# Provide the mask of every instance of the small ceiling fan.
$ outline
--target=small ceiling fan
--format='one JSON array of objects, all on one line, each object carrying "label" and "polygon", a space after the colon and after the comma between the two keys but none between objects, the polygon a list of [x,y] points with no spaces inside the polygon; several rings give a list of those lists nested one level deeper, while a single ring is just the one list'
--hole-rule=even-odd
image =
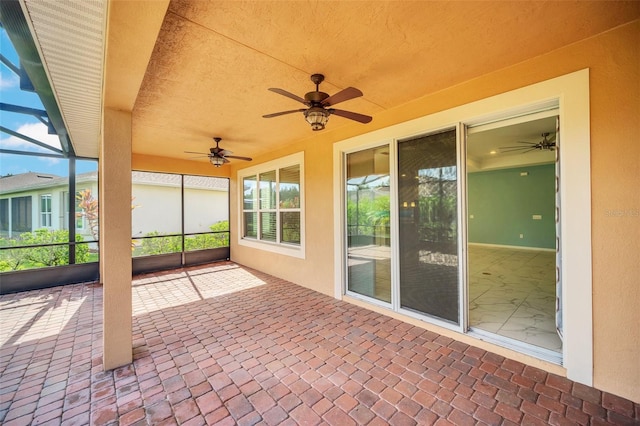
[{"label": "small ceiling fan", "polygon": [[341,102],[362,96],[363,94],[360,90],[353,87],[349,87],[331,96],[326,93],[319,91],[319,85],[324,79],[324,75],[320,74],[313,74],[310,79],[316,86],[316,90],[305,94],[304,99],[285,90],[277,88],[269,88],[269,90],[297,101],[309,107],[263,115],[264,118],[270,118],[291,113],[300,112],[304,114],[306,121],[310,124],[313,131],[318,131],[324,129],[330,115],[332,114],[363,123],[368,123],[372,121],[372,117],[354,112],[331,108],[330,107]]},{"label": "small ceiling fan", "polygon": [[514,146],[500,147],[500,152],[506,153],[513,152],[519,152],[524,153],[536,150],[544,151],[545,150],[552,151],[556,149],[555,134],[549,140],[550,133],[546,132],[541,134],[543,139],[538,143],[532,142],[518,141],[518,143],[523,145]]},{"label": "small ceiling fan", "polygon": [[229,158],[242,160],[247,161],[252,161],[252,158],[232,155],[230,155],[234,153],[232,151],[226,150],[219,147],[219,144],[222,138],[216,137],[213,138],[216,143],[215,147],[210,148],[210,153],[207,154],[198,152],[184,151],[185,153],[196,154],[204,154],[201,156],[207,156],[212,164],[216,167],[221,167],[224,163],[230,163]]}]

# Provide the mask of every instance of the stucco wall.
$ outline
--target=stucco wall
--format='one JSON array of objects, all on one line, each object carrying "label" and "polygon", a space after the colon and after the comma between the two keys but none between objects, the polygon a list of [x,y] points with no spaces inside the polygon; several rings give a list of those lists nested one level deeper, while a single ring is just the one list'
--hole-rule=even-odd
[{"label": "stucco wall", "polygon": [[[594,387],[640,402],[640,310],[636,307],[640,296],[640,271],[638,234],[640,236],[640,119],[640,20],[511,67],[494,72],[381,113],[368,126],[350,125],[334,130],[328,125],[326,130],[282,151],[270,153],[269,157],[254,159],[254,164],[299,151],[305,151],[306,211],[306,260],[300,260],[239,246],[232,238],[231,250],[232,260],[333,296],[333,238],[331,228],[335,211],[332,202],[332,143],[360,134],[464,104],[586,68],[590,70],[592,192],[593,307],[594,329]],[[231,177],[231,232],[237,231],[237,182]]]}]

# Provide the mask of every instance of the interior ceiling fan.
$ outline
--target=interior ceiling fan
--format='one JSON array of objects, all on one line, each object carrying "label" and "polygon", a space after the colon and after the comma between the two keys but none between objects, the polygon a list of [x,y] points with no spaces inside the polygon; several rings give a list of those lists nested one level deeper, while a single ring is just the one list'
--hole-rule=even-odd
[{"label": "interior ceiling fan", "polygon": [[226,150],[219,147],[221,139],[220,137],[215,137],[213,138],[216,143],[215,147],[210,148],[210,153],[202,153],[198,152],[184,151],[185,153],[196,154],[202,154],[202,156],[207,156],[212,164],[216,167],[219,167],[226,163],[230,163],[229,158],[242,160],[247,161],[252,161],[252,158],[232,155],[230,155],[234,153],[232,151]]},{"label": "interior ceiling fan", "polygon": [[520,141],[516,142],[523,145],[520,145],[503,147],[499,148],[501,152],[505,153],[514,152],[519,152],[524,153],[536,150],[544,151],[545,150],[552,151],[556,149],[555,134],[549,140],[550,133],[546,132],[541,135],[543,139],[539,142],[530,142]]},{"label": "interior ceiling fan", "polygon": [[319,91],[319,85],[324,79],[324,75],[320,74],[313,74],[310,79],[316,86],[316,90],[305,94],[304,99],[285,90],[277,88],[269,88],[268,90],[282,95],[297,101],[309,107],[285,111],[264,115],[263,118],[270,118],[282,115],[298,112],[302,112],[314,131],[318,131],[324,129],[330,115],[332,114],[363,123],[371,123],[372,117],[354,112],[331,108],[330,107],[341,102],[362,96],[364,94],[358,89],[353,87],[349,87],[331,96],[326,93]]}]

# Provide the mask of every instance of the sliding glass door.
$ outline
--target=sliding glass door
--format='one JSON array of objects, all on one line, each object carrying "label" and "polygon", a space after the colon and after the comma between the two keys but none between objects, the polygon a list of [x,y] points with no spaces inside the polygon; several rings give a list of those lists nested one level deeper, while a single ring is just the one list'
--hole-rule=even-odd
[{"label": "sliding glass door", "polygon": [[438,318],[455,324],[459,324],[459,284],[458,253],[457,164],[456,129],[404,140],[398,142],[398,168],[399,266],[399,291],[401,308]]},{"label": "sliding glass door", "polygon": [[[566,276],[566,267],[561,268],[568,255],[557,254],[561,237],[558,223],[560,200],[558,190],[560,182],[558,108],[556,100],[464,122],[424,121],[422,128],[413,123],[398,127],[397,138],[389,131],[346,140],[333,152],[342,156],[342,182],[335,182],[334,193],[344,201],[343,221],[336,223],[335,233],[343,232],[341,272],[344,293],[387,308],[392,311],[553,362],[563,363],[564,355],[561,270]],[[390,137],[387,143],[371,149],[377,137]]]},{"label": "sliding glass door", "polygon": [[[390,156],[390,146],[386,145],[346,154],[345,186],[346,224],[346,289],[348,293],[375,299],[399,309],[433,317],[456,325],[460,323],[460,290],[458,251],[458,226],[457,135],[456,128],[445,131],[397,141],[397,156]],[[390,157],[397,161],[397,178],[391,188]],[[397,244],[392,244],[392,236],[397,236]],[[397,204],[397,215],[390,212]]]},{"label": "sliding glass door", "polygon": [[384,146],[346,154],[346,205],[347,209],[346,220],[347,242],[347,287],[348,291],[389,303],[391,302],[391,258],[389,147]]}]

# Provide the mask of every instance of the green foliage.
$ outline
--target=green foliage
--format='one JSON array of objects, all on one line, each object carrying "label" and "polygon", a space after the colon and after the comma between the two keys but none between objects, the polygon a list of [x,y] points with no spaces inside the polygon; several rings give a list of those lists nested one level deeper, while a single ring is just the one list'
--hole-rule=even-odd
[{"label": "green foliage", "polygon": [[347,223],[350,229],[350,235],[383,235],[388,234],[388,228],[390,221],[390,199],[389,195],[378,195],[373,198],[364,195],[357,200],[349,198],[347,202]]},{"label": "green foliage", "polygon": [[206,237],[211,237],[209,243],[201,248],[210,248],[229,247],[229,220],[224,221],[220,221],[214,224],[209,227],[212,232],[217,232],[216,234],[208,235],[203,235]]},{"label": "green foliage", "polygon": [[[191,251],[216,248],[229,246],[229,225],[228,221],[221,221],[214,224],[209,227],[213,234],[201,234],[185,237],[185,251]],[[134,255],[138,256],[174,253],[182,251],[182,236],[164,236],[159,231],[155,231],[145,234],[145,237],[155,237],[153,238],[143,238],[140,246],[135,250]]]},{"label": "green foliage", "polygon": [[290,243],[299,244],[301,240],[300,231],[300,214],[297,212],[283,212],[281,216],[281,241],[286,243]]},{"label": "green foliage", "polygon": [[[0,251],[0,271],[5,271],[18,270],[26,261],[24,257],[25,251],[24,249],[9,249]],[[0,238],[0,247],[11,247],[20,245],[17,239]]]},{"label": "green foliage", "polygon": [[153,255],[180,252],[182,251],[181,236],[165,236],[156,230],[145,234],[145,237],[155,237],[153,238],[145,238],[141,240],[142,242],[141,247],[135,253],[139,255]]},{"label": "green foliage", "polygon": [[299,189],[296,185],[296,187],[291,187],[281,188],[280,193],[280,208],[300,208],[299,193]]},{"label": "green foliage", "polygon": [[[18,238],[12,239],[1,239],[0,243],[3,247],[12,246],[34,246],[26,248],[5,250],[0,251],[0,271],[16,270],[52,266],[66,265],[69,264],[69,248],[68,244],[50,246],[49,244],[64,243],[69,243],[69,234],[67,230],[58,230],[38,229],[38,230],[21,234]],[[89,255],[89,249],[87,244],[79,244],[75,246],[76,254],[76,263],[84,263],[88,261]],[[83,239],[81,235],[76,235],[76,242],[82,242]]]},{"label": "green foliage", "polygon": [[443,196],[435,195],[419,198],[420,219],[421,225],[419,229],[420,239],[424,241],[432,241],[437,242],[450,241],[455,239],[457,234],[456,217],[457,219],[457,205],[456,196],[446,195]]}]

